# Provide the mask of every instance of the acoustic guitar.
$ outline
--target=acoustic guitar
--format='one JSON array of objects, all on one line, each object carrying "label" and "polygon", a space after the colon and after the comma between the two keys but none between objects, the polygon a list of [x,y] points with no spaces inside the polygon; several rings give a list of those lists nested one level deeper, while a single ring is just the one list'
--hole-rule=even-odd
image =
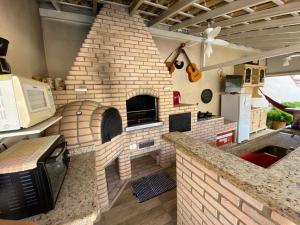
[{"label": "acoustic guitar", "polygon": [[187,59],[189,64],[188,64],[186,68],[186,72],[188,73],[188,77],[190,82],[195,82],[199,80],[202,76],[202,72],[197,68],[196,64],[192,63],[190,59],[184,49],[181,49],[182,53],[183,52]]},{"label": "acoustic guitar", "polygon": [[[165,64],[167,67],[170,75],[171,74],[175,71],[175,61],[176,61],[178,57],[181,53],[182,48],[186,45],[185,44],[181,44],[178,48],[173,51],[166,59],[165,62]],[[166,61],[170,58],[170,56],[177,50],[176,56],[174,58],[171,62]]]}]

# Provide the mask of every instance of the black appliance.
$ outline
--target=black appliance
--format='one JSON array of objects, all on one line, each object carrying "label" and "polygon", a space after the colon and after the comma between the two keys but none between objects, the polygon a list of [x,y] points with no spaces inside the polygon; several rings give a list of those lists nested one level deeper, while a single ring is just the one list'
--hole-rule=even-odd
[{"label": "black appliance", "polygon": [[127,118],[128,127],[140,125],[149,123],[158,122],[158,105],[157,98],[149,95],[139,95],[128,99],[126,102]]},{"label": "black appliance", "polygon": [[11,71],[10,67],[5,58],[5,55],[6,57],[9,41],[5,39],[0,37],[0,74],[7,74],[11,73]]},{"label": "black appliance", "polygon": [[183,132],[190,131],[191,129],[191,112],[187,112],[189,113],[183,113],[171,115],[169,117],[169,132],[172,132],[176,131]]},{"label": "black appliance", "polygon": [[210,112],[206,111],[208,112],[203,112],[199,111],[197,115],[198,119],[198,120],[202,120],[214,118],[216,116],[214,115]]},{"label": "black appliance", "polygon": [[54,208],[60,189],[67,171],[69,160],[67,147],[67,143],[62,135],[57,135],[57,137],[38,160],[36,168],[23,171],[4,174],[0,174],[0,219],[20,219],[42,213],[45,213]]}]

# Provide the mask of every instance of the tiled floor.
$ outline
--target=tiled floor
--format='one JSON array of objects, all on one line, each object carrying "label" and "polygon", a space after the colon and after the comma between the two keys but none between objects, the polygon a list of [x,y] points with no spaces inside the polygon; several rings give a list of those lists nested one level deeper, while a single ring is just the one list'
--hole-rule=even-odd
[{"label": "tiled floor", "polygon": [[132,179],[136,179],[140,177],[145,176],[158,171],[162,169],[159,165],[157,165],[155,160],[149,155],[145,155],[147,156],[144,156],[137,158],[131,160],[132,178]]},{"label": "tiled floor", "polygon": [[[112,208],[108,211],[102,214],[100,222],[99,222],[94,225],[176,225],[176,188],[159,196],[142,203],[138,203],[136,198],[133,196],[130,184],[129,183],[120,195],[115,203]],[[164,170],[168,173],[173,177],[175,177],[175,166]]]}]

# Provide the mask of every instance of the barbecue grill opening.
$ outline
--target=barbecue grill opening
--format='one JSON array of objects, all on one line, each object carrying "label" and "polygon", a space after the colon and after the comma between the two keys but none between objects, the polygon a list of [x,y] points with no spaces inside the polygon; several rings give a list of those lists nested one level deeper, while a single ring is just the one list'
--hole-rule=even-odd
[{"label": "barbecue grill opening", "polygon": [[117,109],[113,108],[108,108],[103,114],[102,122],[101,127],[101,133],[102,143],[108,142],[109,141],[116,136],[122,133],[122,120],[120,115]]},{"label": "barbecue grill opening", "polygon": [[158,103],[157,98],[149,95],[139,95],[128,99],[126,102],[127,118],[127,123],[128,127],[140,125],[144,124],[153,123],[158,121]]}]

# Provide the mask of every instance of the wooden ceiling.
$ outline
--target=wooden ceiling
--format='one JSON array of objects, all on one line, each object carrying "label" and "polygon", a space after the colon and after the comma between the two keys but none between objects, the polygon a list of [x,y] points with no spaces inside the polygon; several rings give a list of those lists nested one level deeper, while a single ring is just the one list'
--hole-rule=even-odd
[{"label": "wooden ceiling", "polygon": [[[145,23],[150,27],[189,34],[197,36],[201,36],[207,27],[207,20],[211,19],[213,27],[219,26],[223,28],[217,39],[222,39],[232,43],[260,49],[267,50],[299,44],[300,40],[300,0],[131,0],[62,0],[66,3],[90,7],[92,8],[96,2],[120,4],[129,8],[131,14],[138,13],[145,19]],[[60,3],[59,1],[51,0],[53,5]]]}]

